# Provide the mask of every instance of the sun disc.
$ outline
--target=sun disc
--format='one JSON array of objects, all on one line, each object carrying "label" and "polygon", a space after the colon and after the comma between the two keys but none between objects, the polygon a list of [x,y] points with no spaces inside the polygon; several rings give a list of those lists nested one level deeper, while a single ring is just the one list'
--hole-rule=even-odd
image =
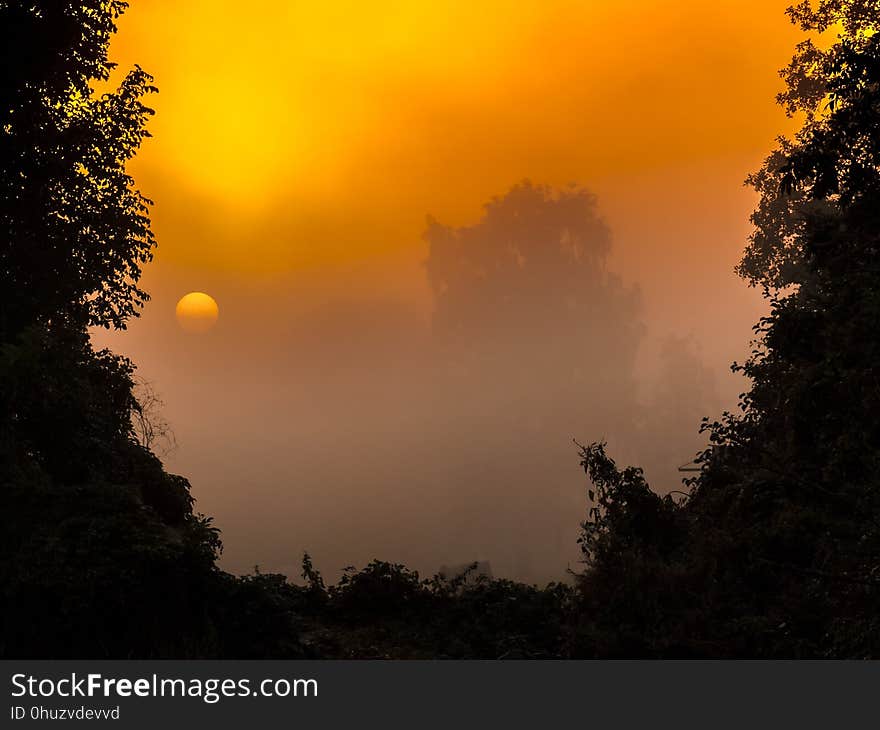
[{"label": "sun disc", "polygon": [[211,329],[217,322],[219,315],[219,308],[216,301],[208,294],[201,292],[190,292],[181,298],[176,305],[176,315],[178,323],[185,332],[202,333]]}]

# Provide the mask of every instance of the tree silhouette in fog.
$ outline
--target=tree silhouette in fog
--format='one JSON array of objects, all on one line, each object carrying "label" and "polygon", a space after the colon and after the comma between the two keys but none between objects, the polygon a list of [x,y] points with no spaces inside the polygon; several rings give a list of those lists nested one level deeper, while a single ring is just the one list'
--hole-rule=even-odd
[{"label": "tree silhouette in fog", "polygon": [[[805,42],[784,74],[788,87],[780,101],[806,121],[794,140],[783,141],[752,181],[761,198],[740,273],[766,289],[771,312],[757,324],[755,348],[740,369],[751,381],[738,410],[704,427],[710,442],[687,494],[657,495],[639,468],[618,469],[600,442],[581,448],[582,466],[592,483],[580,541],[586,568],[575,589],[555,584],[542,589],[495,580],[425,580],[398,564],[375,561],[328,587],[306,556],[302,588],[277,575],[230,576],[217,569],[220,539],[210,520],[194,512],[188,481],[166,472],[133,418],[151,411],[137,400],[132,362],[90,345],[88,326],[123,327],[147,299],[137,282],[153,248],[146,202],[124,170],[145,135],[150,78],[135,68],[114,92],[96,97],[90,87],[108,79],[107,46],[124,2],[0,2],[0,35],[5,55],[0,94],[0,657],[294,657],[317,648],[330,656],[775,656],[880,657],[880,436],[877,362],[880,355],[880,0],[802,1],[788,13],[806,31],[841,30],[827,50]],[[625,427],[633,408],[633,362],[641,335],[637,294],[606,269],[611,239],[588,192],[575,188],[559,191],[524,183],[489,204],[481,222],[461,229],[429,224],[427,267],[436,302],[435,339],[458,390],[440,406],[459,416],[463,403],[497,428],[477,444],[456,417],[455,446],[474,448],[480,465],[490,444],[502,478],[486,479],[473,494],[489,497],[479,523],[491,540],[494,514],[506,509],[526,556],[540,549],[541,523],[559,518],[558,469],[547,446],[564,432],[608,423]],[[698,360],[672,340],[656,404],[657,430],[690,417],[671,406],[704,375]],[[543,487],[518,505],[513,486],[525,480]]]},{"label": "tree silhouette in fog", "polygon": [[568,321],[582,313],[595,291],[606,284],[606,260],[611,248],[610,231],[598,215],[594,196],[581,189],[557,191],[525,181],[486,205],[484,218],[477,225],[456,229],[445,227],[432,220],[425,235],[430,247],[427,269],[436,304],[434,330],[446,337],[467,337],[467,330],[473,329],[515,339],[524,330],[544,327],[549,319],[571,311]]},{"label": "tree silhouette in fog", "polygon": [[[499,390],[498,397],[546,403],[551,412],[563,400],[582,414],[592,409],[611,418],[610,398],[625,399],[633,395],[632,370],[642,331],[638,318],[640,302],[638,291],[627,287],[606,266],[612,243],[609,229],[598,214],[595,196],[581,188],[553,189],[525,181],[486,205],[484,217],[475,225],[453,229],[430,219],[425,238],[430,248],[426,266],[435,302],[433,325],[435,339],[458,369],[484,391]],[[568,417],[557,410],[557,417]]]},{"label": "tree silhouette in fog", "polygon": [[624,285],[607,265],[612,245],[610,230],[600,217],[594,195],[579,187],[556,189],[524,181],[488,203],[480,220],[471,226],[449,227],[430,219],[425,235],[429,250],[426,266],[435,306],[432,322],[435,357],[441,372],[437,392],[447,395],[432,409],[457,425],[444,440],[455,450],[454,463],[473,465],[450,474],[451,502],[460,506],[450,520],[458,525],[479,522],[484,548],[474,547],[478,554],[446,553],[445,560],[465,560],[494,554],[495,570],[536,580],[556,573],[575,557],[571,539],[578,502],[577,473],[564,455],[572,453],[572,437],[584,433],[621,439],[634,433],[636,389],[633,368],[642,333],[639,291]]},{"label": "tree silhouette in fog", "polygon": [[[329,589],[309,570],[310,585],[302,589],[278,575],[230,576],[217,568],[220,538],[210,519],[195,513],[188,480],[166,472],[154,452],[164,428],[152,390],[136,387],[134,364],[124,357],[91,348],[88,326],[123,327],[148,298],[137,282],[153,248],[147,201],[134,188],[125,166],[147,134],[144,125],[150,113],[142,98],[152,90],[149,76],[138,68],[126,75],[117,90],[97,97],[90,88],[109,79],[108,43],[126,3],[101,0],[78,2],[0,2],[0,39],[3,43],[0,142],[0,537],[0,658],[298,657],[309,651],[301,639],[304,622],[316,623],[321,651],[333,656],[374,655],[374,639],[358,627],[366,621],[396,621],[406,636],[389,655],[497,656],[521,645],[527,654],[559,653],[565,588],[543,591],[496,581],[466,593],[438,581],[424,581],[398,566],[376,562]],[[388,631],[380,625],[374,636],[387,643]],[[481,626],[476,621],[487,614],[498,618]],[[461,625],[473,626],[469,634],[457,632]],[[342,647],[327,634],[343,636]]]}]

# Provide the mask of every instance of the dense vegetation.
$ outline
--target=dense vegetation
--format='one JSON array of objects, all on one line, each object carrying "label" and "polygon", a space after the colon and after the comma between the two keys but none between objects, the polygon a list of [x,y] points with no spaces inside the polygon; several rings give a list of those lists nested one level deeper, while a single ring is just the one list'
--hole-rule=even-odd
[{"label": "dense vegetation", "polygon": [[[5,54],[0,89],[0,515],[0,656],[232,656],[252,649],[251,629],[244,630],[234,606],[250,588],[214,567],[221,543],[210,519],[194,513],[187,480],[165,472],[158,458],[136,440],[132,423],[142,407],[133,395],[133,364],[124,357],[91,348],[88,326],[123,327],[148,298],[136,283],[154,248],[146,200],[135,188],[124,167],[147,134],[144,126],[150,112],[143,98],[153,90],[150,77],[138,67],[126,75],[115,92],[97,96],[90,87],[109,78],[108,43],[125,2],[93,0],[89,2],[0,2],[0,46]],[[259,612],[261,628],[276,635],[266,655],[298,655],[299,645],[284,639],[291,631],[289,612],[256,601],[249,610]]]},{"label": "dense vegetation", "polygon": [[840,32],[826,50],[806,40],[783,75],[788,85],[779,101],[805,121],[795,140],[784,140],[750,181],[761,197],[740,274],[765,290],[771,312],[756,325],[755,349],[740,369],[751,382],[738,411],[703,425],[710,445],[697,459],[702,469],[682,493],[661,496],[649,488],[639,468],[618,469],[599,443],[581,448],[590,504],[580,539],[586,565],[572,585],[529,586],[493,579],[422,579],[402,566],[378,561],[328,587],[305,556],[301,586],[277,575],[231,576],[215,566],[222,544],[211,520],[195,512],[187,480],[170,474],[136,435],[144,405],[136,399],[131,361],[91,347],[88,326],[124,327],[149,298],[137,283],[154,247],[148,204],[124,169],[146,135],[151,77],[136,67],[114,92],[98,96],[91,86],[109,78],[108,43],[126,3],[115,0],[0,2],[0,39],[5,50],[0,97],[0,656],[11,657],[567,657],[876,657],[880,651],[880,470],[880,394],[876,366],[880,348],[880,45],[878,0],[822,0],[816,9],[806,0],[788,11],[805,32]]},{"label": "dense vegetation", "polygon": [[877,376],[880,309],[880,37],[876,34],[880,3],[823,0],[815,10],[805,1],[788,12],[805,31],[840,30],[839,38],[826,51],[805,40],[784,76],[788,89],[779,98],[791,114],[803,114],[805,123],[794,140],[784,140],[752,181],[762,196],[740,273],[764,287],[771,313],[757,324],[753,353],[744,365],[734,365],[751,380],[751,389],[741,397],[741,411],[704,426],[711,445],[699,458],[702,469],[684,500],[661,499],[648,490],[638,470],[618,471],[599,446],[584,450],[584,463],[598,489],[598,501],[582,537],[589,564],[582,582],[579,652],[587,655],[780,656],[877,657],[878,573],[880,566],[880,431],[873,415],[880,404]]}]

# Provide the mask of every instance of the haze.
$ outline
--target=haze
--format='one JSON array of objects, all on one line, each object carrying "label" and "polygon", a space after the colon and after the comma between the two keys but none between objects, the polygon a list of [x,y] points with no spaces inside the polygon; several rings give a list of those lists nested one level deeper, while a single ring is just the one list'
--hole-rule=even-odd
[{"label": "haze", "polygon": [[[577,559],[576,532],[587,508],[586,485],[572,441],[606,440],[618,462],[643,464],[658,491],[679,488],[678,467],[700,447],[699,419],[734,406],[741,384],[727,369],[744,355],[763,302],[732,273],[746,239],[754,197],[741,183],[791,123],[772,102],[798,34],[782,14],[787,2],[593,2],[263,3],[151,0],[124,16],[111,53],[123,70],[136,62],[156,76],[154,133],[130,171],[151,199],[159,253],[143,279],[154,300],[126,333],[95,333],[95,341],[131,356],[161,398],[178,446],[164,458],[169,468],[190,478],[200,511],[213,515],[223,531],[226,569],[296,572],[304,549],[327,574],[380,557],[432,573],[442,564],[487,559],[497,575],[535,582],[561,578]],[[177,327],[174,304],[189,291],[209,292],[220,304],[221,318],[211,331],[195,335]],[[540,222],[527,230],[506,227],[507,215]],[[483,219],[493,198],[498,218]],[[565,251],[544,261],[542,250]]]}]

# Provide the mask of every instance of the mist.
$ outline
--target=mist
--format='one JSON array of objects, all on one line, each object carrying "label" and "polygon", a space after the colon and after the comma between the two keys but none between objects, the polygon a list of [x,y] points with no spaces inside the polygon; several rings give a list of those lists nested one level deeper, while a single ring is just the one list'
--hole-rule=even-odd
[{"label": "mist", "polygon": [[[734,407],[744,384],[728,368],[745,355],[764,302],[733,271],[747,239],[755,196],[742,185],[780,131],[793,125],[772,102],[796,35],[774,3],[666,6],[527,2],[514,13],[507,5],[399,7],[387,18],[355,5],[339,16],[331,9],[275,3],[250,31],[237,13],[203,2],[186,7],[159,1],[124,18],[111,52],[122,67],[138,62],[157,76],[153,135],[131,167],[136,183],[156,202],[151,214],[159,248],[142,281],[154,298],[126,333],[96,333],[95,342],[131,356],[161,401],[177,445],[164,456],[168,468],[189,478],[199,507],[223,529],[225,568],[239,573],[259,567],[297,577],[303,550],[329,575],[377,557],[432,573],[442,564],[489,559],[494,575],[540,582],[564,577],[579,558],[575,535],[589,505],[575,444],[605,439],[618,463],[642,465],[656,491],[679,490],[683,466],[701,448],[700,419]],[[173,318],[176,301],[188,291],[206,291],[220,303],[219,324],[201,337],[182,332]],[[331,28],[318,45],[306,30]],[[505,220],[516,213],[531,222],[526,228]]]},{"label": "mist", "polygon": [[[278,660],[868,658],[878,655],[876,569],[880,556],[876,364],[880,161],[878,0],[681,3],[546,0],[414,3],[236,3],[157,0],[130,14],[127,2],[0,3],[0,31],[9,50],[0,133],[0,466],[2,657]],[[287,696],[278,681],[272,693],[241,691],[225,697]]]},{"label": "mist", "polygon": [[[680,489],[681,467],[702,447],[699,420],[734,405],[739,383],[726,371],[733,356],[729,327],[707,337],[699,323],[733,316],[726,302],[712,310],[695,302],[720,280],[731,291],[744,288],[729,269],[688,287],[688,261],[677,262],[682,274],[668,282],[662,266],[653,279],[628,262],[598,195],[576,185],[557,188],[521,181],[484,204],[483,214],[466,226],[447,225],[427,215],[407,257],[366,260],[247,280],[219,272],[194,280],[190,274],[155,265],[145,279],[155,298],[127,333],[94,333],[95,342],[128,354],[139,364],[138,375],[163,402],[154,414],[168,423],[175,440],[163,449],[167,467],[190,478],[198,509],[214,516],[225,540],[224,567],[241,573],[255,568],[297,576],[301,554],[306,550],[329,575],[376,558],[398,561],[431,575],[442,565],[488,559],[495,575],[539,583],[561,579],[578,564],[577,529],[588,508],[587,488],[574,443],[604,439],[621,463],[642,465],[656,490]],[[200,336],[182,331],[173,320],[174,301],[189,289],[209,290],[221,305],[219,324]],[[736,323],[745,345],[751,318],[748,308]],[[410,293],[394,282],[416,280]],[[641,244],[656,251],[656,238]]]}]

